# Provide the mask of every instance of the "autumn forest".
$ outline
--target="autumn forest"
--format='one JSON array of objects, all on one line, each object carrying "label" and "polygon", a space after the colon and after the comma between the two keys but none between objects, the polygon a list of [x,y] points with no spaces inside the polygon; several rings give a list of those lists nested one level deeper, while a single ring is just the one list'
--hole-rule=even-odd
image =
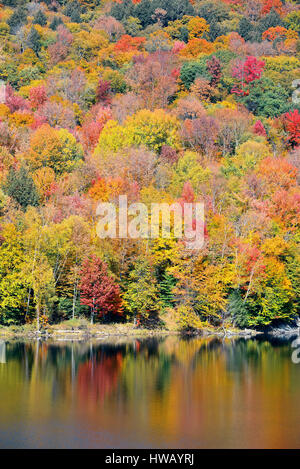
[{"label": "autumn forest", "polygon": [[[207,327],[265,328],[294,321],[299,315],[300,257],[299,247],[300,197],[299,183],[300,129],[300,1],[282,0],[54,0],[34,1],[2,0],[0,7],[0,327],[29,324],[39,328],[69,320],[83,318],[96,323],[126,323],[163,328],[170,322],[180,331]],[[99,201],[116,203],[121,194],[126,194],[130,202],[179,204],[203,202],[205,207],[204,246],[200,251],[187,251],[185,241],[176,237],[151,239],[99,239],[96,231],[97,219],[96,208]]]}]

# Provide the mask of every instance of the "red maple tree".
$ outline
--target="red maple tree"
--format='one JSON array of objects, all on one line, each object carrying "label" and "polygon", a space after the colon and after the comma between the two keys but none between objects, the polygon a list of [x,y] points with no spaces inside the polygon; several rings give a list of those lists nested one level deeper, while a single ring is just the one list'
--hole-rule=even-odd
[{"label": "red maple tree", "polygon": [[289,113],[284,114],[286,131],[288,132],[288,143],[293,147],[298,146],[300,143],[300,115],[298,110],[297,109],[292,112],[291,110]]},{"label": "red maple tree", "polygon": [[232,72],[233,77],[237,79],[240,82],[232,89],[232,93],[245,95],[249,94],[249,84],[261,78],[262,73],[265,66],[265,62],[260,60],[253,56],[248,56],[245,61],[239,62]]},{"label": "red maple tree", "polygon": [[102,317],[108,314],[120,315],[122,312],[122,301],[120,295],[120,289],[112,277],[108,272],[106,264],[101,259],[94,255],[84,261],[82,267],[80,275],[80,286],[79,284],[81,302],[82,304],[90,307],[91,313],[91,322],[93,323],[94,316]]}]

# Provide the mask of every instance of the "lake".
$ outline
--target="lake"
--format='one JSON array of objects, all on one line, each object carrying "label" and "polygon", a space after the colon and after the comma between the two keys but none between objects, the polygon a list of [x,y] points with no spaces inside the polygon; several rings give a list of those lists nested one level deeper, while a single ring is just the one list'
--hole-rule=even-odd
[{"label": "lake", "polygon": [[212,337],[208,338],[182,339],[174,336],[155,339],[120,339],[92,342],[0,342],[0,448],[290,448],[300,448],[300,364],[293,364],[291,341],[268,340],[264,338],[227,340]]}]

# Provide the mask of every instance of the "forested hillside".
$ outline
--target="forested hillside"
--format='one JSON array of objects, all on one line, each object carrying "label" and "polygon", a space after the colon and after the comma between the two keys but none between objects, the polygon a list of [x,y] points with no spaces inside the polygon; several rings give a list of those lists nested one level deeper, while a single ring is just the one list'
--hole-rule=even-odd
[{"label": "forested hillside", "polygon": [[[227,321],[241,327],[260,327],[294,319],[299,313],[300,259],[299,249],[300,63],[300,1],[276,0],[192,0],[74,0],[19,1],[3,0],[0,6],[0,197],[0,324],[51,323],[82,316],[99,321],[137,321],[163,324],[165,317],[171,314],[180,328],[220,325]],[[142,202],[149,206],[154,202],[205,202],[205,246],[199,251],[189,252],[181,239],[100,239],[96,232],[98,201],[116,202],[121,194],[127,194],[129,202]]]}]

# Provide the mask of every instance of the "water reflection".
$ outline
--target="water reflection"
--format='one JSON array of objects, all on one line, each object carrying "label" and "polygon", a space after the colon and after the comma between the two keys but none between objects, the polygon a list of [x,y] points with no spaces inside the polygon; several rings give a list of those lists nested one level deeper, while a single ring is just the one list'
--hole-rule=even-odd
[{"label": "water reflection", "polygon": [[264,340],[222,340],[214,338],[185,340],[170,336],[162,339],[119,341],[108,343],[58,343],[54,344],[42,342],[28,343],[0,343],[0,447],[171,447],[244,447],[300,447],[300,405],[298,397],[300,388],[300,368],[291,361],[291,347],[289,343],[274,343]]}]

